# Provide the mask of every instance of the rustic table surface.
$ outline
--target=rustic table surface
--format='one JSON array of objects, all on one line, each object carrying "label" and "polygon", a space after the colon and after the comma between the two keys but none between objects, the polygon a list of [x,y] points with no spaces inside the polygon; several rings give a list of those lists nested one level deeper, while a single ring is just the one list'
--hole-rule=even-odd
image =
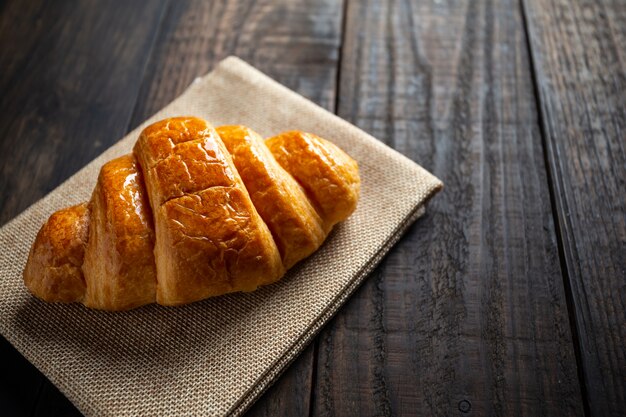
[{"label": "rustic table surface", "polygon": [[[84,1],[0,0],[0,225],[17,215],[183,91],[188,84],[230,54],[238,55],[277,80],[370,133],[439,176],[447,187],[430,205],[428,214],[413,226],[351,300],[249,412],[251,416],[361,415],[506,416],[624,416],[626,409],[626,3],[622,0],[359,0]],[[76,416],[81,415],[52,384],[0,337],[0,414],[10,416]]]}]

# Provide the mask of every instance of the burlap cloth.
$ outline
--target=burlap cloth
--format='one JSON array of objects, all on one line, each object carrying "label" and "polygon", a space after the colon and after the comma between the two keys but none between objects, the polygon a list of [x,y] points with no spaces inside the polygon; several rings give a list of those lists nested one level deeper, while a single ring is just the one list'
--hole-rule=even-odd
[{"label": "burlap cloth", "polygon": [[[424,204],[442,185],[439,180],[416,164],[357,128],[275,82],[237,58],[230,57],[219,64],[214,71],[193,83],[183,94],[45,197],[0,229],[0,333],[40,370],[87,416],[209,415],[242,414],[272,383],[346,300],[412,222],[423,213]],[[362,181],[362,192],[357,211],[344,223],[338,226],[318,252],[292,269],[282,281],[252,293],[228,295],[177,308],[167,308],[154,305],[123,313],[111,313],[89,310],[80,305],[47,304],[32,297],[23,286],[22,271],[30,247],[39,228],[54,210],[89,199],[101,164],[115,157],[130,152],[140,130],[152,121],[176,115],[193,115],[205,118],[214,124],[246,124],[266,137],[292,128],[313,132],[336,143],[359,162]]]}]

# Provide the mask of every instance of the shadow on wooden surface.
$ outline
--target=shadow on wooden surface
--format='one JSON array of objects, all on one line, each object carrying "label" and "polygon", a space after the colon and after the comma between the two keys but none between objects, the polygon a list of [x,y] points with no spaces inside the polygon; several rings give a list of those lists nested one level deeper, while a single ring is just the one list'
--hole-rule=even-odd
[{"label": "shadow on wooden surface", "polygon": [[[432,1],[388,0],[171,1],[8,1],[0,3],[0,224],[11,219],[183,91],[188,84],[230,54],[238,55],[280,82],[363,128],[435,173],[446,182],[446,189],[318,338],[252,408],[248,415],[521,415],[569,415],[618,416],[626,406],[625,307],[625,143],[626,119],[625,90],[626,4],[615,0],[486,0]],[[35,369],[2,338],[0,342],[0,414],[42,416],[75,416],[81,414]]]}]

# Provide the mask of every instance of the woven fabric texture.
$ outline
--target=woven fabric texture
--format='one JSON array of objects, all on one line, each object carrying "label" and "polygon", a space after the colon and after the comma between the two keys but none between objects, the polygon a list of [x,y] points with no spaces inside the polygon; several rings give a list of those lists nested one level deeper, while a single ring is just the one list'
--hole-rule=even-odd
[{"label": "woven fabric texture", "polygon": [[[40,370],[87,416],[218,415],[241,415],[304,348],[376,265],[409,225],[423,212],[424,203],[443,186],[439,180],[415,163],[350,124],[275,82],[237,58],[231,57],[223,61],[209,74],[196,80],[182,95],[70,178],[55,190],[0,229],[0,333]],[[362,185],[361,196],[356,213],[334,230],[318,252],[292,269],[280,282],[251,293],[231,294],[176,308],[153,305],[122,313],[113,313],[90,310],[80,305],[47,304],[32,297],[23,285],[22,272],[30,247],[38,230],[53,211],[89,199],[100,168],[106,161],[130,151],[142,128],[156,120],[177,115],[192,115],[205,118],[216,126],[224,124],[245,124],[267,137],[285,130],[298,129],[315,133],[336,143],[359,162]]]}]

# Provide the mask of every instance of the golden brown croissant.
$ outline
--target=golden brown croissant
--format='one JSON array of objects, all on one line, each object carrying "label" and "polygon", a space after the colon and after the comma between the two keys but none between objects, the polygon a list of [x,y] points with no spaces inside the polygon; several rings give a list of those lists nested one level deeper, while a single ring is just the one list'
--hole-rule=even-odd
[{"label": "golden brown croissant", "polygon": [[41,228],[31,249],[24,273],[25,284],[35,296],[49,302],[81,302],[88,307],[107,310],[124,310],[155,302],[165,305],[179,305],[235,291],[250,291],[281,278],[286,270],[318,249],[334,225],[348,217],[356,209],[360,183],[357,163],[336,146],[314,135],[297,131],[287,132],[264,141],[258,134],[243,126],[223,126],[215,129],[202,119],[191,117],[178,117],[154,123],[142,131],[132,153],[113,160],[103,166],[90,202],[56,211]]}]

